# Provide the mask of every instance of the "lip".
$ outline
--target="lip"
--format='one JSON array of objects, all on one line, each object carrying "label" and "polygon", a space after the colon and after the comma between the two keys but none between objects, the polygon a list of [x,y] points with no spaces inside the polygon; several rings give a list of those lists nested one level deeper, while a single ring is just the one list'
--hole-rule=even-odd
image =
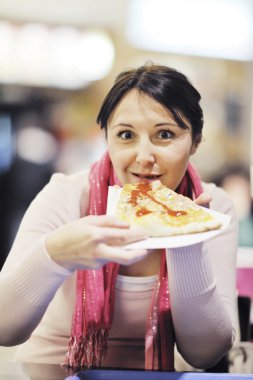
[{"label": "lip", "polygon": [[151,173],[150,174],[134,173],[130,173],[135,177],[141,179],[139,180],[150,181],[154,181],[159,179],[163,175],[159,174],[155,174]]}]

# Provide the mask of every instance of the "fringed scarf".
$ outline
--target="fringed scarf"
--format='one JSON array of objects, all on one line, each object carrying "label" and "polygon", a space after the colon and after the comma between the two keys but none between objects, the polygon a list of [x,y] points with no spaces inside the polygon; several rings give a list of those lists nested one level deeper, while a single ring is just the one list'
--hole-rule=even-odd
[{"label": "fringed scarf", "polygon": [[[64,364],[71,367],[78,368],[82,367],[91,368],[100,367],[103,358],[106,354],[108,343],[108,336],[112,323],[113,318],[115,281],[119,270],[119,264],[109,263],[100,269],[92,270],[81,270],[77,271],[76,301],[73,316],[70,341]],[[160,273],[154,290],[147,320],[145,343],[145,369],[154,370],[174,370],[174,333],[171,313],[165,249],[161,257]],[[108,186],[120,185],[112,166],[108,152],[106,152],[100,161],[96,162],[90,169],[90,195],[87,215],[101,215],[106,213]],[[189,163],[186,173],[176,191],[193,199],[200,195],[202,191],[201,181],[193,167]]]}]

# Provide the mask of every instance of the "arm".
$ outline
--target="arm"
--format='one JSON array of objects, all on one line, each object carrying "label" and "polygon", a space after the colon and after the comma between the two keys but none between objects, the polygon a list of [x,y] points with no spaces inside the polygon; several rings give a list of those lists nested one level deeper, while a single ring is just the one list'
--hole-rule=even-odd
[{"label": "arm", "polygon": [[213,209],[233,216],[229,227],[218,236],[202,244],[170,250],[167,255],[169,279],[172,313],[177,345],[179,351],[186,361],[194,367],[201,368],[208,368],[216,362],[230,349],[235,336],[236,314],[236,296],[235,285],[237,241],[237,224],[232,204],[223,191],[216,188],[214,196],[215,200],[210,204]]},{"label": "arm", "polygon": [[[19,344],[28,339],[32,332],[38,324],[43,316],[56,291],[64,281],[73,272],[61,267],[50,258],[45,248],[45,236],[63,224],[68,222],[78,217],[79,211],[78,200],[74,205],[72,199],[74,196],[78,197],[72,182],[62,175],[54,175],[48,185],[39,193],[25,213],[12,248],[8,256],[0,275],[0,306],[1,310],[0,327],[0,344],[6,346]],[[59,196],[59,189],[62,194]]]},{"label": "arm", "polygon": [[89,187],[84,185],[85,177],[83,173],[80,180],[57,174],[35,199],[28,209],[22,221],[14,243],[0,276],[0,291],[1,295],[0,304],[1,311],[0,324],[0,345],[7,346],[19,344],[27,340],[42,318],[55,294],[66,278],[73,274],[76,269],[96,268],[113,259],[117,262],[128,264],[142,258],[147,253],[142,250],[133,250],[130,256],[121,245],[146,237],[143,232],[130,230],[127,225],[120,226],[118,221],[110,217],[105,216],[81,217],[81,200],[84,200],[82,213],[86,214]]},{"label": "arm", "polygon": [[16,266],[0,275],[0,290],[1,294],[0,305],[1,310],[0,325],[0,345],[5,346],[10,346],[20,344],[28,339],[41,320],[49,304],[53,298],[57,290],[68,276],[73,273],[59,266],[50,259],[47,254],[44,247],[43,240],[40,240]]}]

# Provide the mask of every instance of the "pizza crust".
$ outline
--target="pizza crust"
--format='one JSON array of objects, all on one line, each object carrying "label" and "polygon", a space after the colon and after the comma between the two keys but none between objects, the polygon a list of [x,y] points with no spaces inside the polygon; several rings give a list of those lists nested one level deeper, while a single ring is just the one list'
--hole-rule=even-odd
[{"label": "pizza crust", "polygon": [[151,237],[158,237],[171,236],[198,233],[217,229],[221,227],[221,222],[213,216],[205,209],[199,206],[189,198],[177,193],[166,187],[158,180],[151,183],[143,184],[127,184],[123,186],[116,208],[116,217],[127,222],[133,226],[139,226],[145,229]]}]

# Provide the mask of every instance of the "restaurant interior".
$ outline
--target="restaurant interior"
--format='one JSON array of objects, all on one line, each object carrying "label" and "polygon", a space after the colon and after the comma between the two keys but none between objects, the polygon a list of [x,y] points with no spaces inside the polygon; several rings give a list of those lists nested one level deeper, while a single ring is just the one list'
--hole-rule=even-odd
[{"label": "restaurant interior", "polygon": [[[253,169],[253,1],[247,0],[25,0],[0,0],[0,7],[0,248],[0,268],[2,267],[11,247],[24,212],[35,196],[49,180],[54,172],[72,173],[88,167],[93,162],[98,159],[106,148],[104,137],[96,123],[96,117],[104,96],[120,71],[149,62],[168,65],[185,73],[202,95],[201,103],[204,113],[203,141],[192,161],[204,180],[214,182],[222,187],[231,195],[237,211],[239,220],[239,240],[237,265],[238,277],[237,282],[240,338],[229,354],[228,372],[253,372]],[[13,348],[0,348],[0,361],[12,358]],[[181,370],[192,370],[182,361]],[[246,352],[247,357],[246,364],[242,352]]]}]

